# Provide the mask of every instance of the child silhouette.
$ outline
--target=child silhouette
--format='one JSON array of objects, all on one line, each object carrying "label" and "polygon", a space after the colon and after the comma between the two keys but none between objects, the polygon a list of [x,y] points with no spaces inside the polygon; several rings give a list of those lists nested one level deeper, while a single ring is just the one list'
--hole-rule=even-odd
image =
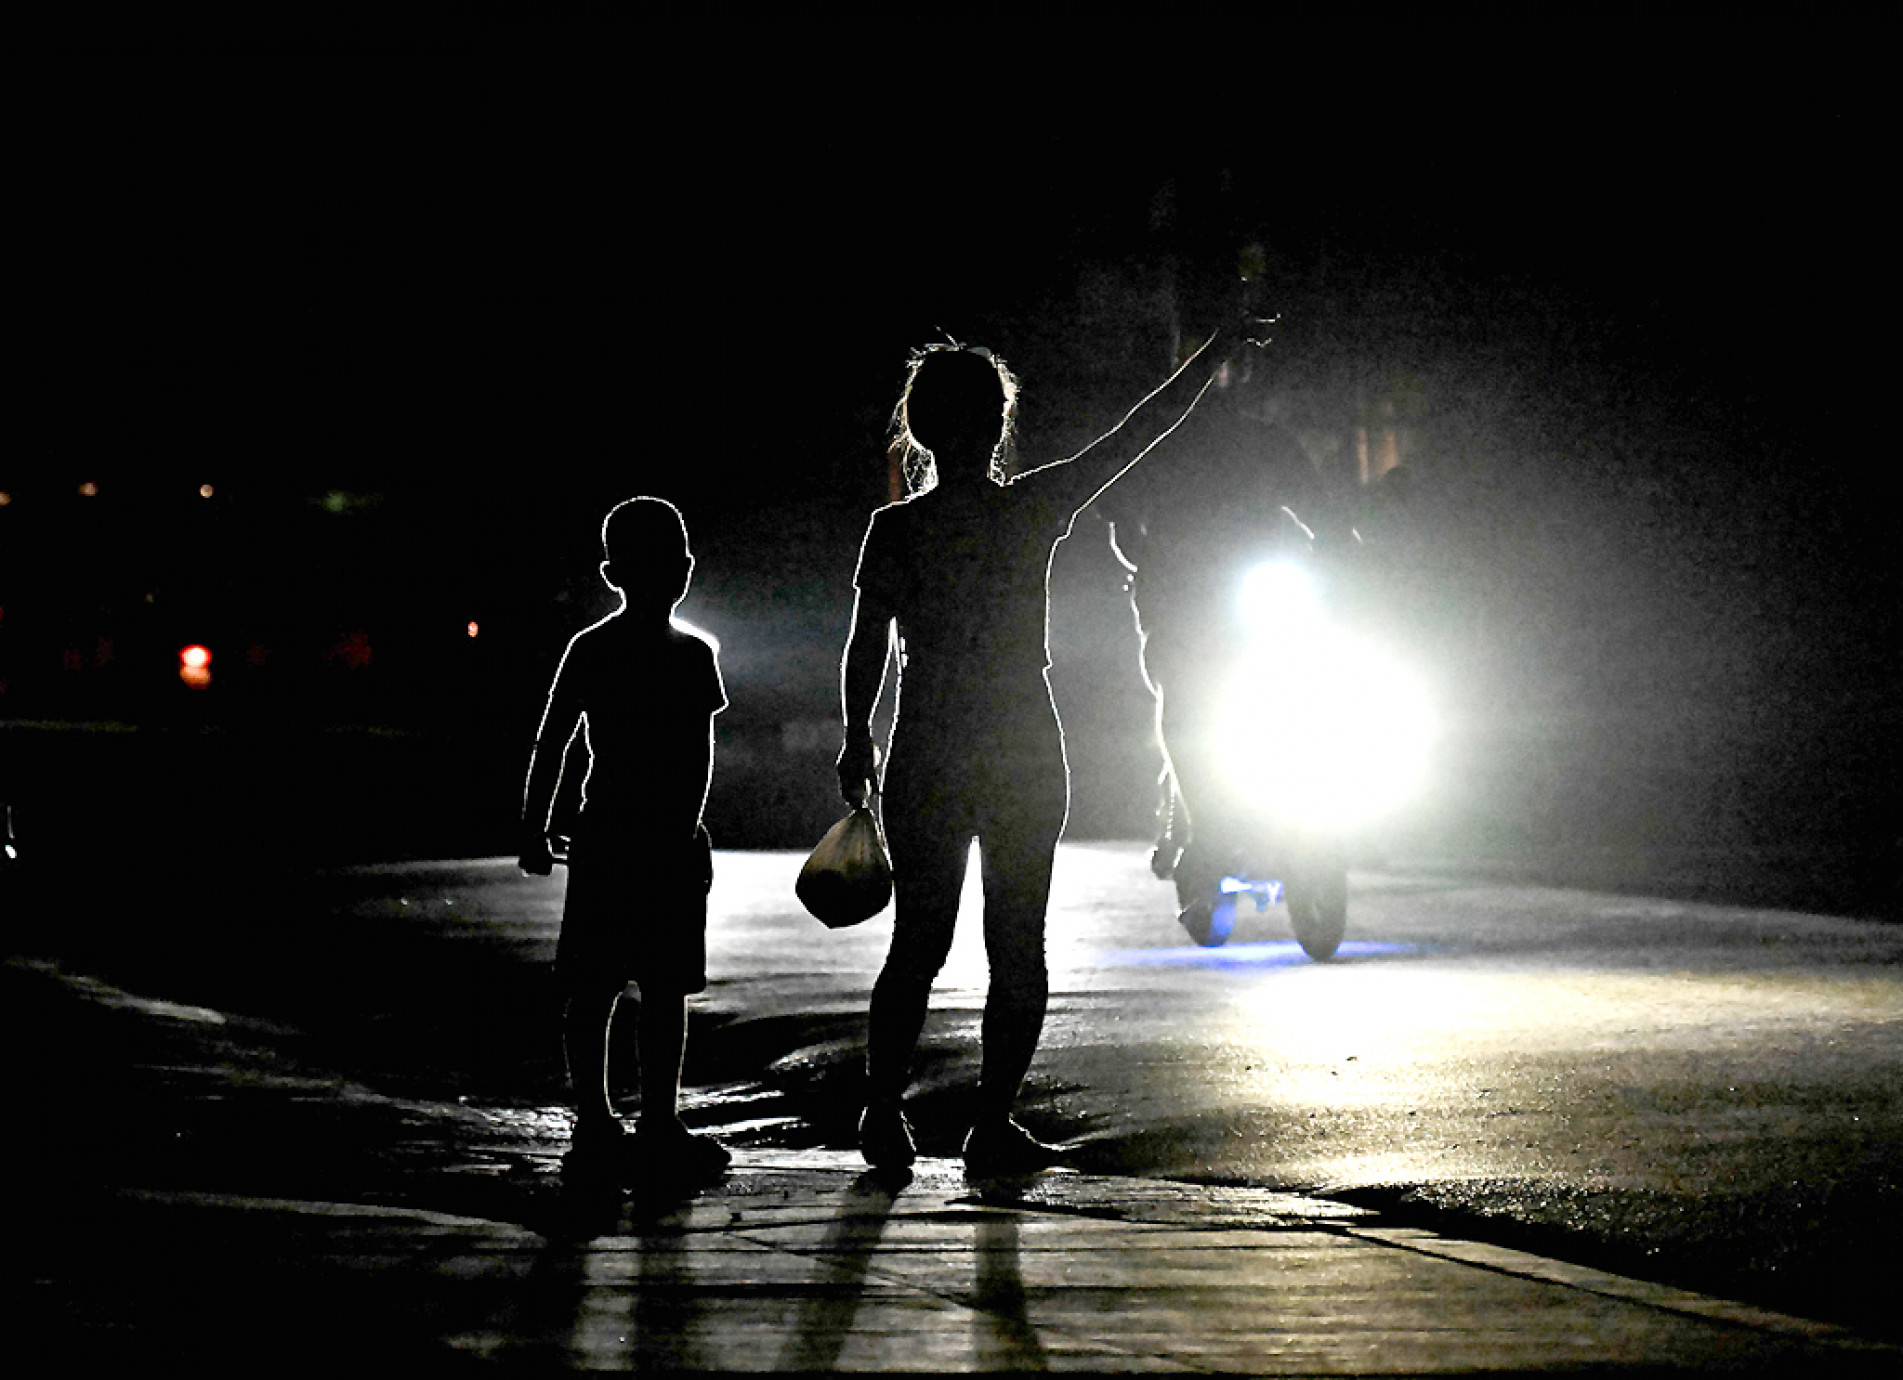
[{"label": "child silhouette", "polygon": [[[684,522],[673,504],[641,496],[617,505],[602,523],[603,579],[622,595],[622,608],[572,638],[557,669],[533,748],[522,817],[521,869],[530,875],[549,875],[554,861],[548,823],[566,747],[579,727],[588,753],[582,808],[568,851],[569,872],[555,970],[564,995],[563,1045],[577,1115],[569,1164],[626,1178],[639,1174],[710,1178],[725,1168],[730,1156],[716,1141],[689,1132],[678,1116],[679,1084],[687,1031],[686,997],[705,988],[706,897],[712,878],[710,842],[701,822],[712,767],[712,718],[727,705],[712,642],[670,617],[687,591],[693,566]],[[608,1032],[618,1002],[630,981],[639,986],[640,1117],[634,1134],[627,1137],[609,1099]]]}]

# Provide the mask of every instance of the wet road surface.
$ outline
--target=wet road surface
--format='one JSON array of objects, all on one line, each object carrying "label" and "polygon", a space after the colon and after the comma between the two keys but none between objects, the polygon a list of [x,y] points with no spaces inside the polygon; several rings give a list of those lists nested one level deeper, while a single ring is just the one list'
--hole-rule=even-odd
[{"label": "wet road surface", "polygon": [[[1903,930],[1869,922],[1483,883],[1425,871],[1357,875],[1343,961],[1315,966],[1291,943],[1279,911],[1245,919],[1226,949],[1188,947],[1137,847],[1076,845],[1062,851],[1051,918],[1052,1010],[1023,1115],[1041,1133],[1075,1142],[1078,1169],[1332,1196],[1483,1238],[1895,1333],[1867,1252],[1888,1245],[1899,1225],[1898,1151],[1903,1142]],[[549,961],[559,912],[560,882],[522,878],[504,859],[197,878],[165,914],[94,888],[62,909],[41,904],[10,973],[12,1035],[48,1055],[30,1065],[29,1098],[109,1136],[116,1094],[134,1089],[98,1031],[63,1030],[51,1016],[53,984],[96,981],[131,1004],[169,1003],[178,1040],[230,1042],[233,1060],[265,1067],[289,1108],[340,1094],[395,1120],[492,1129],[497,1148],[565,1135]],[[860,1030],[889,921],[827,933],[790,896],[797,854],[727,853],[718,858],[709,990],[698,1002],[687,1070],[689,1119],[743,1145],[849,1146],[860,1093]],[[925,1037],[914,1114],[926,1153],[952,1153],[966,1119],[985,969],[974,925],[963,926]],[[201,1125],[178,1127],[160,1174],[188,1183],[208,1153],[271,1164],[277,1192],[297,1148]],[[305,1168],[317,1178],[352,1172],[400,1187],[405,1171],[364,1146],[331,1146]],[[145,1077],[169,1064],[158,1047],[140,1058]]]}]

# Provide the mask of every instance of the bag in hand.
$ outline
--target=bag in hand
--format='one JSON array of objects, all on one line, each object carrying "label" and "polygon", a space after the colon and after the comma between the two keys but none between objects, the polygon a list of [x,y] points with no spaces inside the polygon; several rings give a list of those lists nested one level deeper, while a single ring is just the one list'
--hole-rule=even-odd
[{"label": "bag in hand", "polygon": [[794,890],[805,909],[831,929],[859,924],[885,910],[892,893],[892,872],[881,828],[871,808],[861,806],[830,828],[799,871]]}]

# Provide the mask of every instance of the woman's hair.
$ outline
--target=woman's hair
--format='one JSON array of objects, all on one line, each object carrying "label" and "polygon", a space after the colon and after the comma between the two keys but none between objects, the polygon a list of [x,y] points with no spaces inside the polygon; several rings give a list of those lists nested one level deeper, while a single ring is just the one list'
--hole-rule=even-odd
[{"label": "woman's hair", "polygon": [[938,482],[934,453],[920,436],[944,439],[959,432],[979,441],[995,437],[987,468],[992,481],[1002,484],[1007,479],[1014,454],[1018,382],[1003,360],[986,349],[951,343],[925,345],[911,354],[892,424],[908,495],[926,492]]}]

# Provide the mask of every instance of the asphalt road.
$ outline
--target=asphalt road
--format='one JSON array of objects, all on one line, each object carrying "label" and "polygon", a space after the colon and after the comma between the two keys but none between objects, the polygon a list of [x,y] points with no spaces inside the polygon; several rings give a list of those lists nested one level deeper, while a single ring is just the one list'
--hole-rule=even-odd
[{"label": "asphalt road", "polygon": [[[1044,1047],[1025,1093],[1022,1117],[1044,1135],[1073,1141],[1079,1168],[1334,1195],[1465,1234],[1890,1333],[1897,1329],[1874,1265],[1903,1223],[1903,928],[1874,922],[1482,882],[1426,870],[1356,874],[1342,960],[1316,966],[1292,944],[1280,911],[1246,918],[1223,950],[1188,947],[1136,845],[1067,845],[1060,855],[1049,934],[1054,990]],[[334,1070],[379,1093],[502,1109],[551,1138],[562,1134],[562,1086],[549,967],[559,914],[560,880],[525,879],[501,859],[254,875],[191,860],[119,881],[40,879],[20,947],[140,995],[231,1014],[284,1065]],[[689,1118],[743,1144],[850,1144],[859,1097],[862,1017],[890,921],[830,933],[799,911],[790,890],[798,854],[725,852],[717,858],[708,992],[698,1000],[687,1074]],[[985,968],[975,925],[963,925],[921,1051],[914,1116],[927,1152],[953,1153],[967,1113]]]}]

